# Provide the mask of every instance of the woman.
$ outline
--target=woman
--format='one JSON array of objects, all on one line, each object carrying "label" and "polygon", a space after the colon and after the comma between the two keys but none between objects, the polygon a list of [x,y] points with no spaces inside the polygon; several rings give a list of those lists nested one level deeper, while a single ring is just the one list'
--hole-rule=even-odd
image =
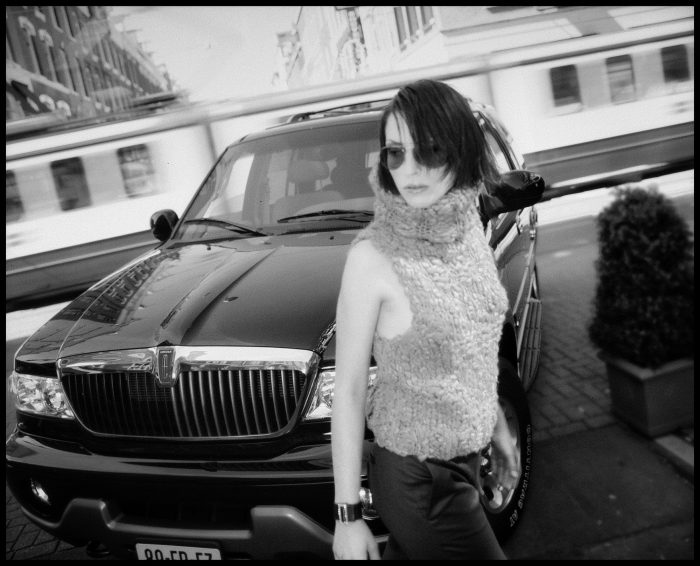
[{"label": "woman", "polygon": [[[335,481],[336,524],[333,548],[336,559],[379,559],[378,547],[358,508],[365,418],[375,437],[370,456],[370,482],[375,506],[390,533],[383,559],[424,559],[505,558],[481,508],[477,489],[454,468],[458,461],[464,470],[478,467],[478,452],[492,441],[501,485],[512,488],[517,476],[517,456],[507,433],[506,421],[497,400],[498,346],[507,302],[476,206],[476,191],[481,183],[497,175],[488,146],[465,98],[444,83],[422,79],[401,89],[383,112],[380,133],[381,153],[374,181],[376,197],[374,221],[357,237],[347,257],[337,308],[336,378],[332,422],[332,447]],[[368,390],[367,370],[372,350],[378,365],[376,381]]]}]

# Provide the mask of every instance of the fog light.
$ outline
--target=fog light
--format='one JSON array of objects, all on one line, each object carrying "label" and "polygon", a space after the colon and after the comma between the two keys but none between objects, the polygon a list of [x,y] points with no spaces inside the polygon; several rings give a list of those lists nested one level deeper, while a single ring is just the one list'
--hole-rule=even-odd
[{"label": "fog light", "polygon": [[30,483],[31,490],[35,497],[37,497],[43,504],[50,505],[51,503],[48,495],[41,485],[41,484],[32,479],[31,478]]}]

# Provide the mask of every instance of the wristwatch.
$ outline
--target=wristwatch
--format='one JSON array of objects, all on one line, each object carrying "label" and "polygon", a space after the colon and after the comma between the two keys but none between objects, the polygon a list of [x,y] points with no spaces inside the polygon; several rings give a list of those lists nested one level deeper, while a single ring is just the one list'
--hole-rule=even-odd
[{"label": "wristwatch", "polygon": [[345,524],[358,520],[362,518],[362,506],[360,502],[352,504],[344,503],[334,503],[335,519]]}]

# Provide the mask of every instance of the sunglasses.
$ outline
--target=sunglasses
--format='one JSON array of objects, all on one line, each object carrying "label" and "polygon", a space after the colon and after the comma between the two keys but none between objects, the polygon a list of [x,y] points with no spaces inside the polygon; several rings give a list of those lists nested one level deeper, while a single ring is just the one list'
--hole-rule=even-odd
[{"label": "sunglasses", "polygon": [[[447,162],[447,152],[436,145],[431,145],[419,152],[417,151],[417,147],[414,145],[408,147],[412,147],[414,159],[416,162],[428,168],[438,168],[444,166]],[[394,170],[400,167],[404,163],[407,146],[397,145],[381,147],[380,152],[380,163],[390,170]]]}]

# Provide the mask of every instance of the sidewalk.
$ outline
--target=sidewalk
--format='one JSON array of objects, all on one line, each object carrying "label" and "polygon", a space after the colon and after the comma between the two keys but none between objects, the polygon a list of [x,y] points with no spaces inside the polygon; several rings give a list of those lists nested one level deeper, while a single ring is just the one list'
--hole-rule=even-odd
[{"label": "sidewalk", "polygon": [[610,401],[605,367],[588,340],[586,331],[594,287],[581,285],[576,271],[548,282],[545,268],[547,259],[538,257],[543,301],[542,360],[537,378],[528,394],[534,432],[532,484],[527,508],[515,533],[504,547],[509,559],[694,559],[694,426],[650,441],[610,415]]}]

